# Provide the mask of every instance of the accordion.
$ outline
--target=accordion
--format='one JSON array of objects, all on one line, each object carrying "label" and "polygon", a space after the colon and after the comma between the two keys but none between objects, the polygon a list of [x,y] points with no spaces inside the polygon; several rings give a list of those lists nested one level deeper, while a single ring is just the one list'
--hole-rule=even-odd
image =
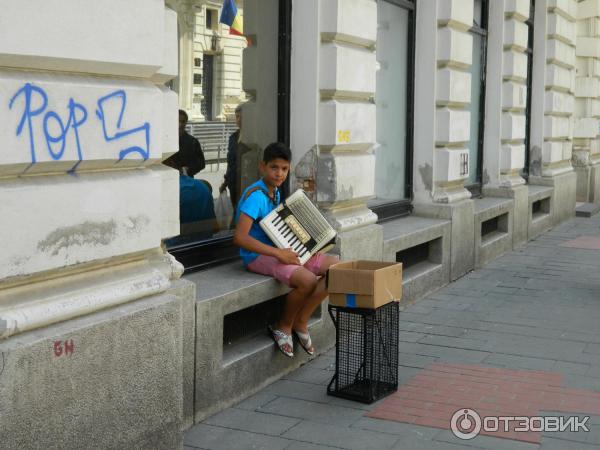
[{"label": "accordion", "polygon": [[260,221],[259,225],[278,248],[290,248],[296,252],[302,265],[309,260],[311,256],[320,251],[325,252],[335,245],[336,232],[302,190],[297,190],[282,203]]}]

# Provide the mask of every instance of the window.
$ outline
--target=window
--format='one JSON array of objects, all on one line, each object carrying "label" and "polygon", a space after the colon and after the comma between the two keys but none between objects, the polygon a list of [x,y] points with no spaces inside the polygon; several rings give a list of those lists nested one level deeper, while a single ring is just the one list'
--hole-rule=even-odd
[{"label": "window", "polygon": [[207,121],[213,120],[213,84],[214,62],[214,55],[205,54],[203,58],[202,73],[201,79],[204,81],[200,83],[202,87],[201,113]]},{"label": "window", "polygon": [[532,85],[533,55],[534,33],[534,22],[535,0],[531,0],[530,7],[530,13],[529,18],[526,22],[528,29],[528,43],[526,51],[527,57],[527,79],[526,84],[527,88],[526,109],[525,114],[526,118],[525,149],[525,162],[523,170],[521,174],[525,179],[528,179],[529,173],[530,149],[531,118],[532,90]]},{"label": "window", "polygon": [[217,30],[218,22],[218,10],[216,9],[210,8],[206,8],[205,19],[205,26],[207,30]]},{"label": "window", "polygon": [[377,145],[375,151],[376,160],[375,169],[375,198],[370,201],[368,205],[383,220],[409,213],[412,192],[413,100],[415,2],[402,0],[378,0],[377,5],[378,30],[377,35],[377,60],[379,68],[377,72],[375,101],[376,105],[376,131]]},{"label": "window", "polygon": [[[180,108],[186,111],[189,117],[187,132],[196,138],[201,144],[206,164],[204,168],[190,177],[180,176],[180,235],[164,241],[168,251],[184,264],[186,271],[198,270],[238,258],[239,249],[232,244],[232,218],[216,217],[215,212],[225,174],[233,181],[224,191],[225,201],[231,206],[245,187],[258,179],[258,162],[262,155],[262,150],[269,142],[278,141],[289,143],[289,123],[291,0],[260,0],[259,10],[246,17],[247,21],[258,20],[256,13],[260,15],[261,27],[253,41],[278,42],[275,46],[269,45],[257,46],[256,51],[243,54],[247,45],[254,45],[243,36],[208,32],[209,26],[217,26],[218,16],[211,22],[198,21],[193,38],[193,48],[186,61],[180,61],[180,71],[199,69],[198,58],[201,54],[201,71],[189,79],[189,85],[179,87]],[[239,134],[234,111],[241,104],[242,129],[245,111],[261,118],[261,133],[248,132],[251,142],[245,142],[243,132]],[[261,76],[247,93],[242,90],[243,57],[252,58],[252,65],[261,66]],[[230,141],[235,154],[232,165],[227,159]],[[238,11],[242,11],[243,3],[237,0]],[[246,110],[244,103],[254,103]],[[184,42],[183,49],[189,48]]]},{"label": "window", "polygon": [[472,64],[470,68],[471,78],[471,101],[469,110],[471,114],[470,125],[470,139],[468,143],[470,172],[465,186],[475,195],[479,195],[481,191],[482,173],[485,96],[485,83],[486,61],[488,5],[487,0],[474,0],[474,22],[469,31],[473,38],[473,49]]}]

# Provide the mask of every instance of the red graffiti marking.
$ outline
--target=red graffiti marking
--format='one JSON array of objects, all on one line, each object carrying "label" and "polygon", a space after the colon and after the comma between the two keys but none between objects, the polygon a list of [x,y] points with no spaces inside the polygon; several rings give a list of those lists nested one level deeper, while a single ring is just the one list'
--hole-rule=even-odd
[{"label": "red graffiti marking", "polygon": [[73,340],[70,339],[65,341],[55,341],[53,346],[55,358],[56,357],[64,356],[73,354],[75,349]]}]

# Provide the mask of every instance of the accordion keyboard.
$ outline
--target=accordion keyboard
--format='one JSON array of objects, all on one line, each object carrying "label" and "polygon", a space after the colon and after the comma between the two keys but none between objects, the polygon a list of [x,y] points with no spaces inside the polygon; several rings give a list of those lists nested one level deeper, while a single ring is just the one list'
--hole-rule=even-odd
[{"label": "accordion keyboard", "polygon": [[293,216],[289,216],[285,219],[282,219],[278,214],[269,225],[270,231],[279,242],[282,248],[289,247],[297,253],[302,265],[312,256],[304,244],[311,238],[307,233]]}]

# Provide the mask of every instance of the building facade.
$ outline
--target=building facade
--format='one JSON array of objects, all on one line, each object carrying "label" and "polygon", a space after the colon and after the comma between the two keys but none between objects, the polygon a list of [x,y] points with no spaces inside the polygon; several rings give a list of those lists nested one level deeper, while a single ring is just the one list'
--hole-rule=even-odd
[{"label": "building facade", "polygon": [[[233,121],[235,107],[246,99],[242,86],[242,54],[247,45],[246,37],[229,33],[229,27],[219,22],[223,1],[206,1],[184,2],[169,0],[167,4],[178,10],[179,44],[179,76],[173,81],[172,86],[178,93],[180,108],[186,110],[191,121]],[[237,1],[236,4],[243,21],[243,1]]]},{"label": "building facade", "polygon": [[[177,106],[201,117],[204,91],[195,91],[194,74],[204,74],[204,57],[228,54],[225,31],[193,33],[199,20],[206,29],[220,13],[219,3],[183,0],[107,1],[84,8],[73,0],[30,6],[0,0],[7,25],[0,30],[0,107],[3,111],[0,161],[2,253],[0,285],[0,440],[15,449],[45,442],[69,448],[94,441],[110,448],[176,448],[181,445],[180,430],[253,392],[303,362],[303,356],[283,361],[260,331],[286,291],[278,282],[245,272],[232,256],[231,229],[171,246],[164,241],[180,234],[177,173],[159,163],[177,150]],[[239,73],[243,92],[238,92],[236,75],[221,75],[222,97],[214,100],[214,119],[228,118],[236,101],[243,100],[238,174],[241,184],[257,178],[260,153],[270,141],[287,141],[294,155],[289,189],[304,188],[338,232],[336,251],[342,259],[368,259],[404,262],[404,302],[414,300],[480,266],[573,216],[577,201],[597,202],[600,195],[600,0],[245,0],[243,6],[246,41],[237,37],[231,47],[242,51],[242,61],[231,72]],[[310,326],[319,350],[332,346],[332,326],[323,308]],[[50,29],[42,25],[60,20],[63,26]],[[223,55],[222,74],[229,72]]]}]

